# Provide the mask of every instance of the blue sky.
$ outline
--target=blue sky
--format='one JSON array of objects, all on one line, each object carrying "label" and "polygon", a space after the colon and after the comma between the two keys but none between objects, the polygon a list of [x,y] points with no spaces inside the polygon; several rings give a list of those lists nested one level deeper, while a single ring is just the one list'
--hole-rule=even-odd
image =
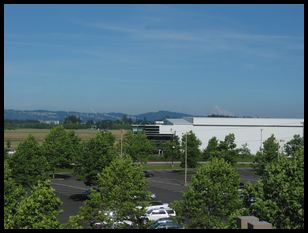
[{"label": "blue sky", "polygon": [[5,51],[4,68],[4,109],[33,110],[39,109],[90,112],[123,112],[129,114],[136,114],[152,111],[165,110],[204,115],[214,113],[227,113],[239,116],[286,117],[302,118],[304,113],[304,5],[136,5],[32,5],[5,5],[4,20],[4,47]]}]

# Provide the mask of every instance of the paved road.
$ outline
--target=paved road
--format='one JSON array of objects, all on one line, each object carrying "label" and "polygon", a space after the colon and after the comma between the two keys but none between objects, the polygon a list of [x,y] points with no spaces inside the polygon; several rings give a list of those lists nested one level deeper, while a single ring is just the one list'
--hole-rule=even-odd
[{"label": "paved road", "polygon": [[[181,193],[185,190],[184,181],[184,174],[176,172],[172,170],[153,170],[154,175],[153,177],[147,178],[149,182],[149,191],[150,191],[156,194],[158,200],[169,203],[175,200],[181,199]],[[82,203],[81,201],[76,201],[71,199],[70,196],[76,194],[80,193],[88,188],[82,181],[79,181],[69,175],[64,175],[53,180],[52,185],[56,192],[56,193],[63,203],[62,207],[64,210],[64,212],[60,214],[58,218],[61,223],[67,223],[69,216],[74,215],[77,213]],[[240,180],[245,183],[249,181],[253,183],[257,181],[258,177],[254,173],[252,168],[239,168]],[[189,185],[192,175],[188,173],[187,179]]]}]

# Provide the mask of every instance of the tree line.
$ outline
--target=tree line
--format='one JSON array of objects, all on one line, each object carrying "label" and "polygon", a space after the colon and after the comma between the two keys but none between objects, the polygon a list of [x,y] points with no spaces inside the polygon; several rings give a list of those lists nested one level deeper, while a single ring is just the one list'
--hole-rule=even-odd
[{"label": "tree line", "polygon": [[[131,124],[138,124],[142,123],[145,124],[149,124],[154,123],[145,119],[141,120],[139,119],[133,120],[124,115],[122,119],[116,120],[98,120],[96,121],[92,120],[82,121],[79,116],[71,115],[66,117],[63,121],[58,124],[62,125],[67,129],[87,129],[91,128],[102,129],[131,129]],[[45,129],[51,129],[56,125],[53,123],[48,123],[37,120],[12,120],[4,119],[4,129],[9,129],[9,130],[22,128]]]},{"label": "tree line", "polygon": [[[140,220],[145,213],[145,208],[149,202],[148,184],[144,177],[140,164],[145,163],[149,154],[153,152],[154,146],[141,132],[136,134],[129,132],[124,135],[122,142],[117,140],[110,132],[98,132],[95,138],[85,141],[81,141],[72,130],[67,130],[62,126],[58,126],[51,129],[41,145],[31,135],[23,142],[19,144],[15,154],[11,157],[4,150],[4,213],[4,228],[85,228],[90,227],[92,221],[105,222],[107,227],[126,228],[126,224],[119,224],[125,220],[133,221],[134,228],[146,228],[147,224]],[[254,215],[263,220],[271,222],[276,228],[304,228],[304,222],[304,153],[303,138],[296,134],[282,149],[273,135],[263,142],[263,146],[255,157],[254,167],[261,178],[258,183],[246,185],[241,199],[238,192],[239,180],[239,175],[233,165],[232,158],[238,151],[234,142],[234,135],[227,135],[223,141],[213,140],[202,153],[199,149],[200,142],[193,133],[189,132],[187,136],[187,150],[189,166],[194,168],[200,156],[205,156],[210,162],[199,167],[191,183],[183,194],[182,199],[171,204],[177,213],[176,220],[187,228],[235,228],[235,218],[241,215]],[[57,168],[71,167],[75,176],[79,177],[85,184],[99,187],[99,191],[92,191],[89,200],[85,201],[77,214],[70,217],[69,224],[60,224],[57,219],[60,212],[61,202],[50,185],[51,179]],[[165,156],[180,154],[183,163],[184,153],[183,149],[184,141],[186,147],[186,134],[179,143],[178,137],[166,143]],[[114,216],[111,220],[105,213],[114,212]],[[251,203],[252,196],[256,202]]]}]

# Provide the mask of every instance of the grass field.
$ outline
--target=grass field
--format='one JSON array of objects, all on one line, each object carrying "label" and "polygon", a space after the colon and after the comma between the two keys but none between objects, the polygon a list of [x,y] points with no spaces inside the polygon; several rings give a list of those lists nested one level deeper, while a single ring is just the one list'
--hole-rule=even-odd
[{"label": "grass field", "polygon": [[[13,148],[16,148],[20,142],[24,141],[30,133],[38,142],[42,142],[47,135],[49,133],[50,129],[17,129],[15,130],[5,130],[4,133],[4,141],[5,145],[6,143],[9,139]],[[80,140],[88,140],[95,137],[95,136],[98,131],[93,129],[78,129],[73,131],[82,139]],[[121,135],[121,130],[108,130],[117,138],[115,139],[120,139]],[[125,132],[125,130],[123,130],[123,135]]]}]

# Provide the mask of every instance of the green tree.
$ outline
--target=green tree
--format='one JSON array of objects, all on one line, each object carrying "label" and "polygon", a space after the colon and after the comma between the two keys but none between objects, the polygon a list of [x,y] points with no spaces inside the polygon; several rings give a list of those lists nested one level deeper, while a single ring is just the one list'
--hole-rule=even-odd
[{"label": "green tree", "polygon": [[268,163],[265,167],[261,181],[257,185],[255,193],[256,201],[252,207],[252,212],[258,217],[273,224],[274,227],[280,229],[304,229],[304,149],[299,149],[290,159],[284,156],[277,160]]},{"label": "green tree", "polygon": [[63,123],[66,124],[80,124],[81,122],[80,118],[76,116],[72,115],[69,116],[65,118]]},{"label": "green tree", "polygon": [[259,150],[256,154],[254,162],[254,168],[255,168],[258,175],[262,175],[264,171],[266,165],[273,161],[277,160],[279,155],[279,144],[273,134],[263,143],[263,147],[260,152]]},{"label": "green tree", "polygon": [[207,164],[202,165],[197,171],[196,175],[192,179],[192,181],[188,188],[183,194],[182,200],[173,202],[172,205],[177,212],[177,221],[182,223],[186,222],[186,228],[202,228],[206,229],[219,228],[226,228],[228,224],[229,216],[240,207],[240,201],[238,191],[239,179],[239,175],[233,166],[221,159],[214,158]]},{"label": "green tree", "polygon": [[179,140],[180,139],[176,136],[174,136],[172,140],[169,140],[162,143],[162,147],[163,153],[165,158],[170,159],[172,162],[172,167],[174,166],[173,161],[174,163],[174,160],[179,158],[181,154],[181,148]]},{"label": "green tree", "polygon": [[117,155],[114,148],[115,139],[113,135],[109,132],[100,132],[96,134],[96,137],[91,139],[83,144],[81,152],[79,156],[75,162],[76,164],[74,168],[74,174],[80,176],[84,181],[86,185],[97,185],[97,174],[102,171],[105,167],[109,165],[113,158]]},{"label": "green tree", "polygon": [[304,148],[304,138],[299,135],[294,135],[292,139],[284,145],[284,149],[286,154],[290,156],[292,156],[299,150],[303,148]]},{"label": "green tree", "polygon": [[12,177],[12,171],[10,167],[7,159],[5,159],[4,162],[4,227],[5,229],[12,228],[14,225],[14,215],[15,217],[17,206],[18,208],[19,203],[26,193],[22,186],[17,184],[16,183]]},{"label": "green tree", "polygon": [[7,228],[12,229],[57,229],[62,227],[60,223],[56,218],[60,212],[59,207],[60,209],[61,202],[59,198],[55,195],[54,191],[50,186],[50,182],[40,182],[36,185],[35,185],[31,191],[31,194],[23,197],[16,207],[15,213],[11,218],[6,226]]},{"label": "green tree", "polygon": [[212,137],[209,141],[207,146],[203,153],[203,156],[204,160],[209,160],[211,158],[218,157],[218,143],[219,143],[216,137]]},{"label": "green tree", "polygon": [[12,170],[12,176],[17,183],[22,185],[26,187],[29,187],[35,184],[40,180],[45,180],[49,178],[50,166],[46,158],[42,152],[42,150],[39,144],[33,136],[29,135],[24,142],[20,143],[17,148],[16,152],[9,161],[10,161],[10,166]]},{"label": "green tree", "polygon": [[123,141],[123,152],[131,156],[134,161],[137,161],[141,163],[145,163],[146,162],[149,155],[150,154],[152,154],[154,150],[154,146],[150,140],[148,139],[144,133],[135,133],[129,132],[125,134]]},{"label": "green tree", "polygon": [[11,149],[11,141],[9,140],[7,140],[6,145],[6,147],[8,150]]},{"label": "green tree", "polygon": [[62,125],[55,127],[51,129],[49,133],[46,137],[43,142],[43,147],[44,153],[52,167],[53,171],[58,167],[70,167],[75,161],[79,155],[81,148],[80,142],[80,138],[76,135],[75,135],[74,131],[66,131]]},{"label": "green tree", "polygon": [[187,137],[187,166],[190,168],[195,168],[201,158],[201,152],[199,148],[199,147],[201,144],[201,142],[192,131],[191,131],[186,134],[182,136],[182,143],[181,141],[182,150],[185,153],[182,153],[181,163],[180,167],[185,167],[185,159],[186,141],[186,135]]},{"label": "green tree", "polygon": [[219,145],[218,146],[218,151],[219,157],[220,157],[224,158],[226,162],[230,162],[228,163],[233,164],[235,163],[235,157],[237,156],[238,152],[238,150],[236,150],[235,137],[236,136],[232,133],[231,133],[227,135],[226,134],[224,141],[220,141]]},{"label": "green tree", "polygon": [[[107,228],[115,227],[116,228],[125,228],[125,224],[115,226],[116,223],[121,221],[128,220],[133,222],[135,228],[141,228],[142,224],[139,219],[145,214],[145,209],[150,199],[150,195],[147,190],[148,186],[147,182],[144,176],[142,168],[134,164],[132,159],[128,156],[126,156],[115,158],[102,172],[98,174],[100,192],[95,192],[91,193],[90,200],[86,201],[84,205],[80,208],[80,212],[75,216],[71,217],[69,226],[73,228],[81,228],[86,226],[90,221],[101,222],[105,222]],[[114,214],[112,220],[106,215],[111,210]]]},{"label": "green tree", "polygon": [[241,148],[238,149],[238,156],[242,158],[244,158],[251,157],[252,155],[250,149],[248,148],[248,144],[246,143],[244,144],[243,144]]}]

